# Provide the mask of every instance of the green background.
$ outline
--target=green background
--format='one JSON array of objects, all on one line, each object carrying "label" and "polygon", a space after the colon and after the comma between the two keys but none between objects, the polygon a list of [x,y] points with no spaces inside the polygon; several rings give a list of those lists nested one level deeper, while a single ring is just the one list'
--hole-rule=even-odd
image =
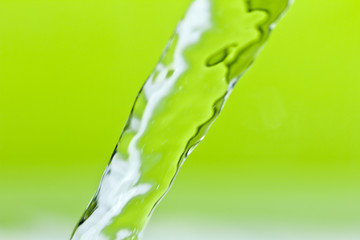
[{"label": "green background", "polygon": [[[358,1],[312,0],[298,0],[273,33],[270,40],[254,65],[238,84],[219,118],[203,142],[192,154],[184,165],[171,191],[157,209],[154,219],[190,219],[196,216],[233,222],[314,224],[339,227],[357,225],[360,221],[360,84],[360,18]],[[106,0],[102,1],[62,0],[0,0],[0,229],[18,229],[43,215],[66,219],[71,225],[75,224],[95,191],[139,89],[157,62],[178,21],[191,1],[167,0]]]}]

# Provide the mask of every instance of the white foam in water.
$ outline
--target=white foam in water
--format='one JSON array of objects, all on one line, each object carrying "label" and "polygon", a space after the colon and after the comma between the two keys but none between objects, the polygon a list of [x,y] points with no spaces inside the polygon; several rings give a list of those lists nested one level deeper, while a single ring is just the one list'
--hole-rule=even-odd
[{"label": "white foam in water", "polygon": [[[211,27],[210,4],[210,0],[195,0],[189,9],[184,19],[179,25],[177,29],[178,43],[176,48],[172,65],[166,67],[160,64],[156,67],[160,81],[154,81],[154,73],[148,80],[144,86],[144,90],[148,103],[145,109],[142,119],[131,119],[130,128],[137,132],[129,145],[129,158],[125,160],[119,153],[115,154],[111,162],[105,172],[99,190],[97,207],[90,217],[81,225],[77,229],[72,239],[75,240],[88,240],[90,239],[103,240],[109,239],[101,233],[104,228],[112,223],[112,219],[120,214],[125,205],[132,199],[137,196],[144,194],[151,190],[153,186],[145,183],[139,184],[139,180],[141,176],[140,168],[141,166],[141,154],[137,146],[137,142],[144,134],[156,108],[161,101],[170,93],[174,85],[179,78],[188,68],[184,55],[184,51],[193,44],[199,41],[203,33]],[[131,231],[123,228],[117,235],[117,239],[120,240],[130,236]],[[176,70],[171,77],[164,81],[168,72],[176,66]]]}]

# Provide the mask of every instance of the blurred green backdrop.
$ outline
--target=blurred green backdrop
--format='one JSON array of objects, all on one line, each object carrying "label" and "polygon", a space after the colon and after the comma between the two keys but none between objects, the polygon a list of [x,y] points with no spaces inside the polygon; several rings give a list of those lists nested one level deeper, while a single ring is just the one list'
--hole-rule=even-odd
[{"label": "blurred green backdrop", "polygon": [[[360,28],[359,1],[311,0],[298,0],[275,30],[270,40],[250,71],[240,81],[219,118],[205,140],[189,158],[183,167],[172,189],[155,213],[154,219],[189,219],[195,216],[210,219],[219,219],[234,222],[292,222],[296,224],[313,224],[331,226],[357,226],[360,221],[360,85]],[[71,225],[75,224],[95,191],[132,106],[135,96],[159,58],[178,21],[184,13],[191,0],[132,0],[86,0],[0,0],[0,229],[17,229],[43,216],[67,219]]]}]

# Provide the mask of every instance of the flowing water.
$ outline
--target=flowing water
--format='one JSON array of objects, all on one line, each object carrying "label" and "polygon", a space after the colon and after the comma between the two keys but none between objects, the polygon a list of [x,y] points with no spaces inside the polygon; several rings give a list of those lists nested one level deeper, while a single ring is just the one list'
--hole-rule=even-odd
[{"label": "flowing water", "polygon": [[281,16],[290,4],[290,0],[194,0],[176,30],[159,62],[139,93],[125,127],[97,191],[72,235],[72,240],[135,240],[139,238],[155,207],[167,192],[185,159],[204,137],[210,127],[215,120],[236,83],[249,67],[267,40],[276,20]]}]

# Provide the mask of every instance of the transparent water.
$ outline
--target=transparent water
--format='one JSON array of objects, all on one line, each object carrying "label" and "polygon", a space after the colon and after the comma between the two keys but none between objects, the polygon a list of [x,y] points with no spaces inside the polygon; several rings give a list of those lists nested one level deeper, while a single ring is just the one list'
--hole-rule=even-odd
[{"label": "transparent water", "polygon": [[139,239],[144,228],[157,204],[167,192],[185,159],[204,137],[208,130],[219,114],[225,102],[239,78],[244,74],[254,60],[268,38],[277,21],[291,3],[287,0],[193,0],[184,18],[179,24],[173,37],[170,41],[159,62],[139,93],[125,127],[97,191],[73,233],[72,240],[111,239],[124,240]]}]

